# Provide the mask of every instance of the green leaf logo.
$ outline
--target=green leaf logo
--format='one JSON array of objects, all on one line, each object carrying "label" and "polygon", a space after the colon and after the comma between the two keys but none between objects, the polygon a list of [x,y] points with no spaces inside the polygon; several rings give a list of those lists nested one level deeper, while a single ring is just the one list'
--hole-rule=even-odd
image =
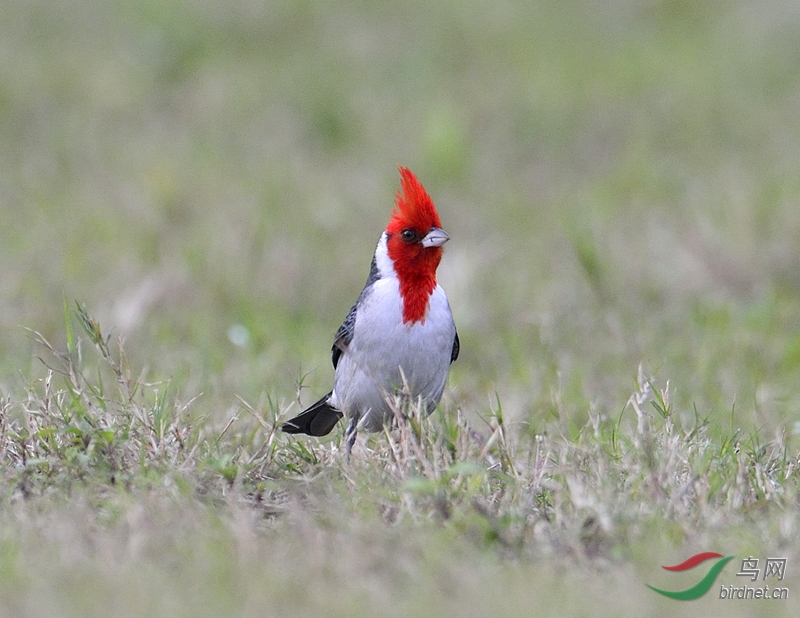
[{"label": "green leaf logo", "polygon": [[684,571],[693,568],[709,559],[722,558],[709,571],[702,580],[694,586],[682,591],[670,591],[662,590],[646,584],[648,588],[662,595],[678,600],[695,600],[706,594],[716,579],[722,569],[735,556],[730,556],[724,557],[720,554],[713,552],[702,552],[691,557],[682,563],[674,566],[663,566],[664,569],[675,572],[678,571]]}]

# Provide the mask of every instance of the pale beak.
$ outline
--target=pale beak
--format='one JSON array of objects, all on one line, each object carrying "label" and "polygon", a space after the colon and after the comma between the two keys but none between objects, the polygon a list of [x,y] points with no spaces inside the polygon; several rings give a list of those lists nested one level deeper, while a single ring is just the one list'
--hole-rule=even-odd
[{"label": "pale beak", "polygon": [[440,228],[436,227],[432,227],[424,238],[420,242],[424,248],[440,247],[449,240],[448,234]]}]

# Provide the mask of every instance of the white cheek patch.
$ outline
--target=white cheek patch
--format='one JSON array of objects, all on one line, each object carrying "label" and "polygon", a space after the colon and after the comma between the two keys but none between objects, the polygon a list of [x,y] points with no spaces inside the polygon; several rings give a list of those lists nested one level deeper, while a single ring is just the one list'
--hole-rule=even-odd
[{"label": "white cheek patch", "polygon": [[388,255],[387,240],[387,233],[384,231],[381,236],[376,249],[375,256],[376,264],[381,278],[396,276],[395,270],[391,259]]}]

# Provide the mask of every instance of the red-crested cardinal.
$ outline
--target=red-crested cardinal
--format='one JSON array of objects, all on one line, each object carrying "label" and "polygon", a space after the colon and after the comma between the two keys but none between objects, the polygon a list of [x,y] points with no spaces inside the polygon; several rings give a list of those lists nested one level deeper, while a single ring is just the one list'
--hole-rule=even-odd
[{"label": "red-crested cardinal", "polygon": [[450,238],[443,229],[433,202],[422,185],[410,170],[399,166],[401,182],[390,221],[378,242],[365,286],[334,338],[332,349],[332,361],[335,372],[333,390],[297,416],[284,423],[281,428],[285,433],[323,436],[329,433],[344,414],[350,419],[345,433],[346,453],[348,459],[359,429],[375,432],[391,421],[399,400],[414,402],[429,415],[441,399],[451,363],[458,358],[459,340],[445,291],[436,283],[436,271],[442,256],[442,245]]}]

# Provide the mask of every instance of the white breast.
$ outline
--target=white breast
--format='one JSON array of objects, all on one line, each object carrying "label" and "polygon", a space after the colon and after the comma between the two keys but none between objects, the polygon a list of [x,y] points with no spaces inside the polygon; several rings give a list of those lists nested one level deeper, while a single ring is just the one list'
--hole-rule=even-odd
[{"label": "white breast", "polygon": [[444,290],[437,285],[430,298],[424,322],[402,323],[402,301],[396,276],[387,276],[376,281],[362,299],[363,303],[358,309],[352,341],[340,359],[336,371],[332,403],[350,415],[358,419],[360,427],[373,431],[380,430],[386,420],[391,418],[392,410],[385,400],[404,389],[404,377],[413,401],[423,399],[429,414],[440,400],[447,379],[455,333],[455,326]]}]

